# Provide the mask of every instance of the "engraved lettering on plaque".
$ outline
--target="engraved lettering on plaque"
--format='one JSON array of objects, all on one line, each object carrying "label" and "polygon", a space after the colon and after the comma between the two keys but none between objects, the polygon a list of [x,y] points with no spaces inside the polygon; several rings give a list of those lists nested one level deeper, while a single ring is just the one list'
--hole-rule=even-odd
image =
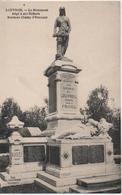
[{"label": "engraved lettering on plaque", "polygon": [[11,162],[11,164],[16,165],[21,164],[23,161],[23,151],[21,147],[22,146],[16,145],[14,145],[13,149],[12,147],[12,152],[10,156]]},{"label": "engraved lettering on plaque", "polygon": [[61,106],[62,110],[67,112],[67,111],[75,113],[74,112],[76,111],[77,107],[77,86],[75,82],[76,78],[77,77],[73,74],[66,73],[62,73],[61,76]]},{"label": "engraved lettering on plaque", "polygon": [[84,146],[86,145],[82,146],[73,146],[72,149],[72,161],[73,165],[86,164],[88,164],[88,146]]},{"label": "engraved lettering on plaque", "polygon": [[42,146],[24,146],[24,162],[35,162],[44,161],[45,159],[45,148],[42,144]]},{"label": "engraved lettering on plaque", "polygon": [[99,163],[104,162],[104,145],[93,145],[89,146],[88,159],[89,157],[89,163]]},{"label": "engraved lettering on plaque", "polygon": [[72,161],[73,165],[85,164],[92,163],[100,163],[104,162],[104,145],[91,145],[89,146],[86,145],[82,146],[73,146],[72,149]]}]

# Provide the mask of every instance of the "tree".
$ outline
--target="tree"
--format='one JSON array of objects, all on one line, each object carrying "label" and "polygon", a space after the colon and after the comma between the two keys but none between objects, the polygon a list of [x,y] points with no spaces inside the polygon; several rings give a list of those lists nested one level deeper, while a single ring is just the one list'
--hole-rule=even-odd
[{"label": "tree", "polygon": [[113,113],[113,118],[112,116],[113,120],[114,128],[118,130],[120,130],[121,126],[121,118],[120,109],[115,109]]},{"label": "tree", "polygon": [[7,98],[3,103],[1,109],[1,127],[6,127],[6,124],[11,120],[14,115],[15,115],[19,118],[21,118],[22,112],[20,108],[20,107],[17,102],[15,102],[13,98]]},{"label": "tree", "polygon": [[108,119],[109,115],[111,111],[112,110],[108,107],[107,103],[108,105],[108,89],[105,87],[101,85],[99,88],[94,89],[91,93],[87,102],[88,108],[88,110],[90,117],[94,119],[95,120],[99,121],[101,117],[102,118]]},{"label": "tree", "polygon": [[[98,121],[102,118],[104,118],[109,122],[113,124],[113,127],[110,129],[109,134],[112,138],[112,140],[114,144],[114,153],[116,154],[120,154],[120,138],[121,138],[120,134],[121,127],[120,129],[121,124],[120,109],[110,109],[109,105],[108,107],[108,102],[109,96],[108,89],[105,87],[101,86],[98,88],[94,89],[91,93],[87,102],[88,108],[85,110],[87,110],[87,114],[88,118],[93,118],[93,119]],[[80,112],[83,113],[83,112],[84,111]]]},{"label": "tree", "polygon": [[112,114],[111,118],[113,125],[112,129],[110,129],[109,134],[112,138],[112,140],[114,144],[114,153],[117,154],[121,154],[121,120],[120,109],[114,109]]},{"label": "tree", "polygon": [[25,111],[23,114],[22,120],[25,124],[25,127],[38,127],[42,130],[46,129],[47,125],[47,123],[45,119],[46,115],[46,112],[44,107],[42,108],[40,108],[36,106],[34,106],[34,107],[29,110],[30,111]]}]

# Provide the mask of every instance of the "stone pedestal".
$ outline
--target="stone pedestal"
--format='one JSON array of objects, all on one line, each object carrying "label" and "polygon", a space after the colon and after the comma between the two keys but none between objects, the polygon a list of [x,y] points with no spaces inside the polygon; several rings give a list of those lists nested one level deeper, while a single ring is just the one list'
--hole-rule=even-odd
[{"label": "stone pedestal", "polygon": [[46,170],[46,172],[52,175],[60,178],[71,177],[73,178],[93,176],[100,175],[113,174],[116,170],[115,168],[114,170],[113,151],[113,145],[111,141],[107,139],[97,137],[91,138],[85,138],[77,140],[60,139],[52,140],[53,139],[48,140],[47,151],[48,149],[48,162]]},{"label": "stone pedestal", "polygon": [[18,132],[14,132],[13,131],[12,136],[9,137],[9,146],[10,144],[9,149],[9,154],[10,166],[19,165],[23,164],[23,151],[22,140],[23,138],[21,136]]},{"label": "stone pedestal", "polygon": [[43,170],[44,165],[45,161],[46,151],[46,142],[47,142],[46,138],[38,137],[23,137],[16,131],[12,133],[12,135],[8,138],[9,144],[9,165],[6,169],[6,172],[4,172],[0,173],[0,177],[4,182],[5,184],[3,185],[7,186],[24,184],[29,183],[33,183],[35,178],[36,178],[38,172]]},{"label": "stone pedestal", "polygon": [[49,101],[48,110],[49,113],[47,117],[48,126],[47,130],[41,135],[49,136],[53,135],[57,131],[61,132],[67,129],[76,128],[80,123],[80,115],[79,111],[77,94],[78,92],[78,84],[77,75],[81,70],[76,67],[73,62],[69,61],[65,61],[57,60],[45,71],[45,76],[49,77],[48,78],[49,97]]},{"label": "stone pedestal", "polygon": [[[77,183],[78,179],[82,179],[89,178],[89,180],[94,178],[100,180],[98,181],[103,181],[99,184],[100,186],[102,182],[107,182],[112,178],[113,183],[111,184],[114,185],[114,178],[116,178],[116,176],[119,181],[120,179],[120,171],[118,167],[114,164],[113,157],[113,145],[111,141],[105,138],[97,137],[88,137],[77,140],[63,139],[48,139],[47,148],[47,160],[46,171],[44,172],[39,172],[35,181],[38,185],[42,186],[49,191],[54,192],[59,192],[63,193],[65,192],[69,192],[69,188],[73,190],[73,187],[78,188]],[[111,186],[105,189],[110,191]],[[99,193],[99,187],[98,189],[97,187],[98,191]],[[120,184],[119,187],[120,189]]]},{"label": "stone pedestal", "polygon": [[[82,178],[86,178],[101,177],[98,179],[105,177],[105,181],[111,178],[111,175],[116,175],[119,179],[118,169],[114,162],[113,157],[113,144],[109,135],[108,136],[108,131],[111,125],[112,124],[107,123],[105,119],[101,119],[100,122],[95,121],[91,118],[86,125],[82,124],[81,122],[78,103],[78,86],[77,75],[81,70],[76,67],[71,61],[59,61],[54,62],[45,72],[45,74],[48,78],[49,96],[49,102],[48,109],[49,113],[47,117],[48,126],[47,130],[42,133],[42,136],[51,137],[47,139],[47,159],[46,168],[45,172],[38,173],[36,181],[38,185],[42,186],[48,190],[54,192],[69,192],[69,187],[73,186],[77,184],[77,179]],[[94,136],[98,129],[100,133],[100,136]]]}]

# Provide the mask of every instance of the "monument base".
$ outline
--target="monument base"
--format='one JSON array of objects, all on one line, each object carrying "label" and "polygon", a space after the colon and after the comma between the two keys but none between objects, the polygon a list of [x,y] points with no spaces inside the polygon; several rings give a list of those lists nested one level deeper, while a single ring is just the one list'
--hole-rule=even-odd
[{"label": "monument base", "polygon": [[[74,177],[60,178],[53,176],[43,171],[40,173],[38,173],[37,177],[35,180],[35,184],[36,184],[42,187],[48,191],[49,192],[65,193],[66,192],[80,193],[82,192],[87,193],[98,192],[96,193],[103,192],[112,192],[112,190],[119,190],[120,192],[121,185],[120,180],[121,182],[121,176],[118,174],[105,175],[85,177],[77,176],[79,177]],[[92,189],[88,188],[85,189],[84,186],[80,190],[80,188],[82,181],[86,180],[87,178],[93,182],[94,186],[94,188],[90,186],[91,188]],[[96,180],[96,184],[94,181],[92,180]],[[103,189],[102,183],[104,186],[104,188]],[[108,186],[108,183],[109,184],[111,185]],[[107,182],[107,186],[106,185]],[[101,188],[102,185],[102,189]]]},{"label": "monument base", "polygon": [[48,163],[46,167],[46,172],[55,176],[58,177],[76,176],[80,175],[85,176],[93,175],[91,176],[102,174],[107,174],[112,171],[114,172],[115,168],[115,164],[113,158],[113,143],[108,139],[97,136],[95,137],[88,137],[80,139],[73,139],[75,140],[67,139],[48,139],[47,147]]},{"label": "monument base", "polygon": [[33,183],[35,178],[37,177],[37,173],[42,170],[43,170],[43,165],[42,165],[38,162],[35,162],[31,163],[25,163],[22,165],[14,165],[7,167],[6,172],[1,172],[0,174],[0,178],[4,181],[3,186],[20,185],[22,184]]},{"label": "monument base", "polygon": [[48,163],[47,163],[45,172],[38,173],[36,181],[38,185],[42,186],[51,191],[56,192],[68,192],[69,188],[70,187],[77,184],[77,179],[82,178],[87,178],[102,177],[107,178],[108,176],[113,177],[112,175],[117,176],[120,180],[120,167],[119,167],[114,163],[113,156],[113,144],[111,140],[99,137],[86,137],[88,138],[76,139],[78,140],[62,139],[48,139],[47,148]]}]

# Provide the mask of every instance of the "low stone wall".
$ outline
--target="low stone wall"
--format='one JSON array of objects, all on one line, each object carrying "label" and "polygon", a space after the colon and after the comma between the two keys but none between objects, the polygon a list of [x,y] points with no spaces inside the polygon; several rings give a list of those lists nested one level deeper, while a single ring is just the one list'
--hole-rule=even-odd
[{"label": "low stone wall", "polygon": [[32,183],[36,177],[38,172],[42,170],[44,166],[46,157],[46,142],[47,142],[46,138],[40,137],[23,137],[17,132],[13,132],[11,136],[8,138],[9,148],[9,164],[5,172],[1,173],[0,176],[6,183],[5,186],[8,184],[15,185],[13,184],[20,185],[26,183]]}]

